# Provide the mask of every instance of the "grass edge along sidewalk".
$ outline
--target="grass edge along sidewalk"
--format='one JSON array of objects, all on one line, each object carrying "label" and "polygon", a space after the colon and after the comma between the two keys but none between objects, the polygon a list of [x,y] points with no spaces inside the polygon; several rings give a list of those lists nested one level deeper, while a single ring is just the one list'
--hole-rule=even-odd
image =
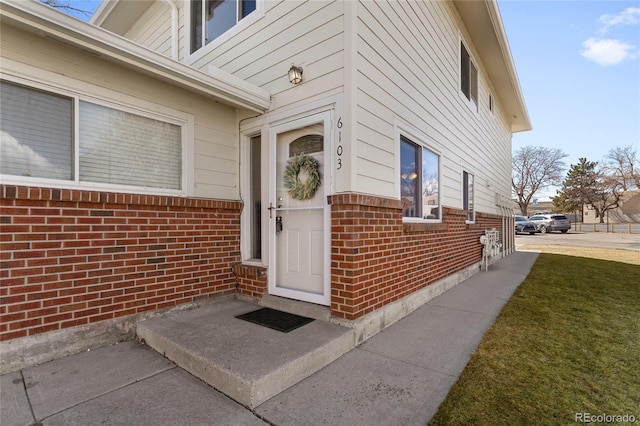
[{"label": "grass edge along sidewalk", "polygon": [[528,276],[505,306],[493,326],[488,330],[474,355],[429,425],[500,425],[530,424],[543,425],[574,424],[587,420],[621,424],[630,420],[640,424],[640,294],[640,266],[597,259],[542,253]]}]

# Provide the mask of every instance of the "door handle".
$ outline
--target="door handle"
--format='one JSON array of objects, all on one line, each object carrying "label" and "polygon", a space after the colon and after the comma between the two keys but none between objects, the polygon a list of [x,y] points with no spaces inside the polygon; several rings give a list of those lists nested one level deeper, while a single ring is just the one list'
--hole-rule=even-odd
[{"label": "door handle", "polygon": [[279,234],[283,229],[283,217],[281,216],[276,216],[276,234]]}]

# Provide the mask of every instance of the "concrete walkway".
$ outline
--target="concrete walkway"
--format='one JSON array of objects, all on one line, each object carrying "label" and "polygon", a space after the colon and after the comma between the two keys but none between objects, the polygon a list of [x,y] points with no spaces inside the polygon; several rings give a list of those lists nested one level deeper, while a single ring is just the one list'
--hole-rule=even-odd
[{"label": "concrete walkway", "polygon": [[537,257],[536,253],[516,252],[439,296],[314,374],[272,398],[251,411],[203,383],[146,346],[132,341],[83,353],[0,376],[0,425],[31,425],[37,422],[47,425],[249,425],[257,424],[292,425],[413,425],[425,425],[436,411],[484,335],[514,291],[527,275]]}]

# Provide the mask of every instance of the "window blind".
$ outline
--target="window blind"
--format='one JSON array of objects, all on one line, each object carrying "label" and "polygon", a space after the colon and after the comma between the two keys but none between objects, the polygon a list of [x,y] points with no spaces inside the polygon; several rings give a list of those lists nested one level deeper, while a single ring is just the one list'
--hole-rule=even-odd
[{"label": "window blind", "polygon": [[181,189],[182,164],[181,151],[181,126],[86,102],[81,100],[79,113],[80,127],[80,180],[93,182],[168,189]]},{"label": "window blind", "polygon": [[2,81],[0,85],[0,127],[1,137],[0,174],[58,179],[73,179],[73,127],[72,123],[73,99]]}]

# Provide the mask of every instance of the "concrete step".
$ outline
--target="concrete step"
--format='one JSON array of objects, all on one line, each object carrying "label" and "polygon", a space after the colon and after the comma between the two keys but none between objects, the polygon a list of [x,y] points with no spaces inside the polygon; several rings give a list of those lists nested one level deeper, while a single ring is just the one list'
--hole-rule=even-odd
[{"label": "concrete step", "polygon": [[226,299],[189,310],[177,311],[142,322],[137,326],[137,334],[146,344],[194,375],[238,402],[252,409],[327,365],[354,347],[355,341],[353,330],[323,321],[316,320],[288,333],[284,333],[235,318],[236,316],[261,308],[255,304],[233,299]]}]

